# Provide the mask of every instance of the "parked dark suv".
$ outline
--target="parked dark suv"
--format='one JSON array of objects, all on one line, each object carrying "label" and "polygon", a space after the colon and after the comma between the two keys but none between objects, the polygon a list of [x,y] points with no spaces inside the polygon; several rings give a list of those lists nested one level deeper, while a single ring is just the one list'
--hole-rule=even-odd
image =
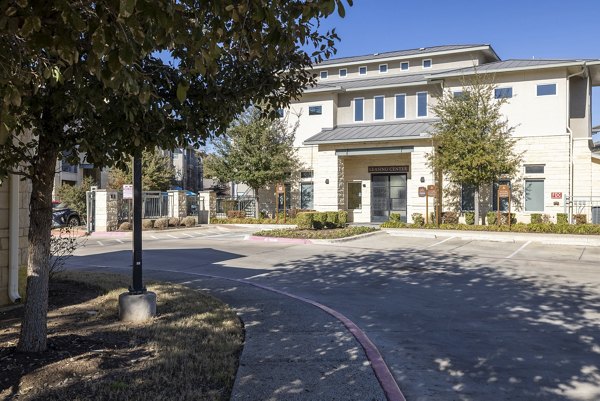
[{"label": "parked dark suv", "polygon": [[53,203],[53,221],[52,223],[53,227],[76,226],[81,225],[81,218],[77,212],[69,208],[67,204],[63,203]]}]

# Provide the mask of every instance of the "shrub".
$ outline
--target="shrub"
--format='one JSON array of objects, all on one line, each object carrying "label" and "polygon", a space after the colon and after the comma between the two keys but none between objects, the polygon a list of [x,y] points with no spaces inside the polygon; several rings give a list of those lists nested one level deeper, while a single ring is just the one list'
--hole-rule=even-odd
[{"label": "shrub", "polygon": [[163,229],[168,227],[169,225],[169,219],[165,218],[158,218],[154,223],[154,228],[157,229]]},{"label": "shrub", "polygon": [[128,231],[132,230],[132,224],[129,222],[123,222],[119,227],[119,231]]},{"label": "shrub", "polygon": [[574,220],[576,225],[578,225],[587,224],[587,215],[583,214],[574,214],[573,217]]},{"label": "shrub", "polygon": [[467,225],[474,225],[475,223],[475,213],[473,212],[467,212],[463,215],[465,215],[465,221]]},{"label": "shrub", "polygon": [[495,225],[497,222],[497,213],[493,211],[488,211],[486,215],[486,224],[489,225]]},{"label": "shrub", "polygon": [[547,214],[542,214],[542,224],[552,224],[551,217]]},{"label": "shrub", "polygon": [[414,213],[411,215],[413,222],[413,224],[419,226],[423,226],[424,224],[424,219],[422,213]]},{"label": "shrub", "polygon": [[315,212],[313,216],[313,228],[316,229],[322,229],[326,227],[327,219],[327,214],[322,212]]},{"label": "shrub", "polygon": [[180,219],[176,217],[170,217],[168,221],[168,226],[171,227],[176,227],[180,225]]},{"label": "shrub", "polygon": [[246,216],[246,212],[243,210],[228,210],[226,213],[227,218],[245,218]]},{"label": "shrub", "polygon": [[197,223],[197,221],[196,217],[192,216],[188,216],[182,219],[182,225],[184,225],[187,227],[195,227]]},{"label": "shrub", "polygon": [[389,220],[391,222],[400,222],[402,221],[400,213],[390,213]]},{"label": "shrub", "polygon": [[458,224],[459,220],[459,216],[456,212],[448,211],[446,212],[442,212],[441,217],[441,223],[444,224]]},{"label": "shrub", "polygon": [[152,229],[154,226],[154,220],[150,219],[143,219],[142,222],[142,228],[145,229]]},{"label": "shrub", "polygon": [[348,212],[344,210],[339,210],[338,213],[338,219],[340,227],[342,227],[342,228],[346,226],[348,222]]},{"label": "shrub", "polygon": [[566,213],[557,213],[556,218],[557,216],[557,224],[568,224],[568,214]]},{"label": "shrub", "polygon": [[541,224],[542,222],[542,214],[538,213],[532,213],[530,218],[531,224]]},{"label": "shrub", "polygon": [[[504,224],[508,225],[508,217],[509,219],[508,213],[501,213],[501,219],[500,224],[504,225]],[[516,215],[513,213],[511,213],[510,216],[510,221],[511,225],[517,223]]]},{"label": "shrub", "polygon": [[326,223],[325,223],[327,228],[334,228],[339,227],[339,216],[338,212],[326,212]]},{"label": "shrub", "polygon": [[404,228],[409,227],[409,225],[401,221],[389,221],[381,224],[381,227],[384,228]]},{"label": "shrub", "polygon": [[298,228],[301,229],[312,229],[313,227],[314,217],[314,213],[312,212],[302,212],[297,214],[296,219],[296,223]]}]

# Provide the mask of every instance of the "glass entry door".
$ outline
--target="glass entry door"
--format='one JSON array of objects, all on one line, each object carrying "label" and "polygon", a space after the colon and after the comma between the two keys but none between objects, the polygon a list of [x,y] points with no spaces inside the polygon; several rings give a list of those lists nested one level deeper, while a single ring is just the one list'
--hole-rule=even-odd
[{"label": "glass entry door", "polygon": [[403,222],[407,222],[407,178],[406,174],[373,174],[371,182],[372,189],[371,204],[371,220],[374,222],[384,222],[388,220],[390,213],[399,213]]}]

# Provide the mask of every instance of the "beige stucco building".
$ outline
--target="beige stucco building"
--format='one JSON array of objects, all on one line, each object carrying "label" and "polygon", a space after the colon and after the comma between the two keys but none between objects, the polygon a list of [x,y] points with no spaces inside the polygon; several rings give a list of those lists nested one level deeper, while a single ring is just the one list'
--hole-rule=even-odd
[{"label": "beige stucco building", "polygon": [[[432,151],[431,124],[436,118],[431,109],[437,95],[446,90],[460,92],[465,78],[475,73],[492,75],[497,87],[493,96],[508,98],[502,110],[510,125],[515,127],[513,134],[517,140],[517,152],[524,154],[520,174],[509,183],[513,189],[512,209],[520,221],[528,222],[531,213],[544,213],[554,220],[557,213],[584,213],[600,223],[600,163],[592,151],[591,87],[600,84],[600,60],[501,60],[490,45],[450,45],[328,60],[314,67],[319,82],[284,112],[292,125],[299,120],[295,143],[304,166],[299,183],[291,183],[291,205],[322,211],[346,209],[354,222],[384,222],[392,212],[400,213],[410,223],[412,213],[425,213],[426,201],[421,188],[436,182],[426,162],[426,155]],[[454,197],[444,196],[444,210],[470,211],[473,207],[472,189],[458,187]],[[497,184],[490,183],[489,196],[481,198],[483,210],[495,210],[492,200]],[[507,209],[506,201],[500,208]]]},{"label": "beige stucco building", "polygon": [[27,240],[29,216],[29,204],[30,186],[29,181],[21,181],[19,176],[12,176],[0,181],[0,306],[16,302],[20,297],[18,290],[19,283],[18,281],[19,267],[25,265],[27,261]]}]

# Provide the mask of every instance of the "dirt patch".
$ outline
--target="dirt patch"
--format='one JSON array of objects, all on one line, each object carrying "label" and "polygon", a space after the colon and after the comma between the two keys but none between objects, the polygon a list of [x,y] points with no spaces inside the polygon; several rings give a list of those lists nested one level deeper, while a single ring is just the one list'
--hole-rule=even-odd
[{"label": "dirt patch", "polygon": [[[62,277],[51,283],[48,319],[48,351],[37,354],[16,352],[22,308],[0,312],[0,400],[52,400],[157,399],[170,400],[197,399],[224,400],[229,398],[238,362],[243,336],[240,323],[231,310],[213,298],[180,286],[161,284],[151,289],[157,292],[159,316],[147,324],[121,323],[117,317],[117,295],[125,289],[107,292],[110,280],[96,280],[101,286]],[[87,277],[87,281],[94,282],[94,277]]]}]

